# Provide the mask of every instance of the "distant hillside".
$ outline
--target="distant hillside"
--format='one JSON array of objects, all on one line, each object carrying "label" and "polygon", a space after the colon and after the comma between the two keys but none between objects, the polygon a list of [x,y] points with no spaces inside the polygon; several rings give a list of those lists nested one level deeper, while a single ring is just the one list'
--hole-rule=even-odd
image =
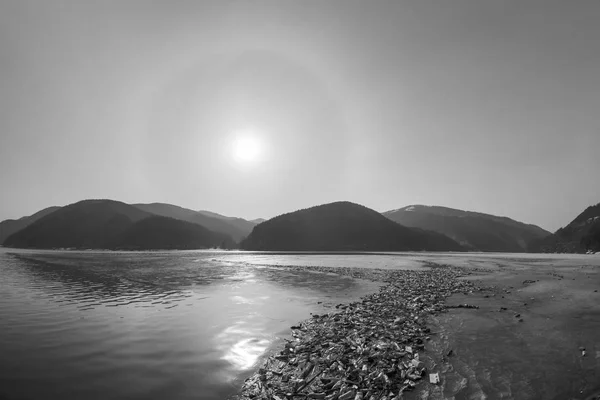
[{"label": "distant hillside", "polygon": [[461,246],[451,239],[440,234],[407,228],[391,221],[375,211],[364,206],[348,202],[336,202],[297,211],[275,217],[256,226],[248,237],[241,244],[241,248],[249,250],[310,251],[405,251],[409,250],[456,251],[462,250]]},{"label": "distant hillside", "polygon": [[199,210],[198,212],[207,216],[214,218],[219,219],[234,227],[240,231],[244,235],[240,239],[249,235],[252,230],[256,224],[252,221],[249,221],[242,218],[236,217],[232,217],[224,216],[220,214],[208,211],[203,210]]},{"label": "distant hillside", "polygon": [[151,215],[136,208],[120,202],[108,200],[86,200],[63,207],[40,219],[5,239],[4,245],[12,247],[39,248],[102,248],[106,246],[109,240],[127,229],[131,224]]},{"label": "distant hillside", "polygon": [[266,219],[262,218],[257,218],[252,220],[249,222],[255,223],[253,224],[257,225],[261,223],[266,221]]},{"label": "distant hillside", "polygon": [[151,216],[133,224],[118,236],[115,239],[110,245],[111,248],[126,249],[132,250],[139,249],[196,249],[216,247],[227,248],[232,248],[235,244],[229,235],[224,234],[211,231],[197,224],[166,217],[158,216]]},{"label": "distant hillside", "polygon": [[5,220],[0,223],[0,244],[2,244],[7,237],[20,230],[26,227],[32,223],[45,216],[59,209],[60,207],[55,206],[53,207],[49,207],[39,211],[29,216],[26,216],[16,220],[12,219]]},{"label": "distant hillside", "polygon": [[535,241],[531,244],[530,249],[535,252],[568,253],[582,253],[590,251],[595,252],[600,251],[600,203],[587,208],[565,227],[559,229],[552,235],[541,240]]},{"label": "distant hillside", "polygon": [[121,202],[109,200],[85,200],[64,207],[39,219],[25,228],[11,235],[5,240],[4,245],[9,247],[32,248],[73,248],[84,249],[88,248],[103,249],[133,248],[142,249],[175,248],[202,248],[222,243],[228,236],[211,232],[204,228],[189,225],[169,218],[159,218],[147,212]]},{"label": "distant hillside", "polygon": [[237,242],[247,236],[253,228],[254,224],[239,218],[225,217],[218,214],[205,211],[196,211],[165,203],[153,203],[149,204],[132,204],[137,208],[146,212],[161,216],[168,217],[201,225],[209,230],[226,234],[230,236]]},{"label": "distant hillside", "polygon": [[483,213],[464,211],[445,207],[417,205],[412,205],[403,208],[389,211],[382,213],[389,219],[405,226],[419,228],[434,231],[445,235],[453,239],[468,249],[480,251],[511,252],[522,252],[527,251],[529,243],[534,240],[538,240],[551,234],[537,226],[519,222],[506,217],[501,217]]}]

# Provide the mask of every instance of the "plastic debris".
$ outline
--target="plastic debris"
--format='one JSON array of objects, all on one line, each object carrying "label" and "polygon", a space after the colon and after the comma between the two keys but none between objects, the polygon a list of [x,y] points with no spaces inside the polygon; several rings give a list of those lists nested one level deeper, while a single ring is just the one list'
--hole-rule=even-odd
[{"label": "plastic debris", "polygon": [[439,373],[433,373],[429,374],[429,379],[430,383],[435,384],[439,383],[440,382]]},{"label": "plastic debris", "polygon": [[[283,400],[298,399],[349,400],[400,399],[403,392],[412,390],[427,374],[426,366],[420,359],[419,352],[425,351],[425,341],[431,330],[424,325],[428,316],[446,311],[445,299],[453,293],[462,293],[472,291],[474,286],[472,282],[456,279],[469,273],[454,267],[444,266],[422,271],[388,270],[381,269],[310,267],[285,267],[303,270],[340,274],[358,278],[385,282],[379,291],[350,304],[336,305],[334,312],[316,315],[292,327],[291,337],[277,354],[270,356],[256,374],[246,380],[237,399],[244,400],[274,399],[276,395]],[[439,373],[429,375],[431,383],[439,383]]]}]

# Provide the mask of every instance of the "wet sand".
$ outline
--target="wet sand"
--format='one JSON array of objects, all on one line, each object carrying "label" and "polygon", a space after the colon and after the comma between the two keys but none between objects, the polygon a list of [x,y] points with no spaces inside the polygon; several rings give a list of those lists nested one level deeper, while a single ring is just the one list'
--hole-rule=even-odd
[{"label": "wet sand", "polygon": [[[448,304],[469,302],[480,309],[449,309],[448,313],[432,317],[432,330],[440,332],[426,347],[432,357],[432,368],[439,370],[444,378],[440,387],[420,387],[421,397],[437,399],[447,398],[466,399],[476,398],[549,399],[591,399],[600,394],[600,270],[598,258],[563,259],[559,256],[553,260],[508,260],[467,268],[481,275],[468,277],[477,284],[489,287],[486,291],[455,295],[448,299]],[[446,356],[451,349],[452,355]]]},{"label": "wet sand", "polygon": [[[477,255],[458,257],[453,256],[441,257],[436,255],[433,260],[458,266],[472,275],[463,278],[473,283],[474,290],[459,291],[446,299],[446,312],[429,314],[425,325],[431,330],[430,341],[425,340],[425,349],[419,353],[426,369],[424,377],[433,372],[439,373],[440,381],[436,386],[420,378],[414,391],[402,390],[402,398],[466,399],[591,399],[600,392],[600,261],[597,257],[518,257]],[[322,391],[327,399],[350,397],[350,388],[356,396],[369,393],[358,385],[347,384],[342,391],[335,393]],[[394,392],[373,398],[394,398],[400,386],[396,384]],[[341,269],[338,273],[361,275],[356,269]],[[381,274],[377,279],[390,276],[384,270],[370,270]],[[479,308],[452,308],[460,304],[472,305]],[[289,374],[295,369],[280,364]],[[254,376],[266,383],[266,376]],[[312,398],[320,398],[321,394],[317,391]],[[421,335],[424,340],[427,334],[422,330]]]}]

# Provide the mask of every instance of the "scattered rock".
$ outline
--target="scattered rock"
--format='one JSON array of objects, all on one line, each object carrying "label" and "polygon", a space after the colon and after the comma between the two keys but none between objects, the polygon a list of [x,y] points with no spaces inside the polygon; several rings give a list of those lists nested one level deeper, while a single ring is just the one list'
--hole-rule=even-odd
[{"label": "scattered rock", "polygon": [[[446,311],[445,299],[453,293],[463,293],[473,290],[473,283],[456,278],[469,274],[457,268],[444,266],[425,271],[382,270],[355,268],[299,267],[308,270],[346,275],[352,277],[385,282],[379,291],[347,305],[338,305],[335,312],[315,316],[293,327],[292,338],[277,355],[269,356],[259,372],[246,380],[237,399],[241,400],[276,399],[290,399],[297,398],[342,400],[399,399],[403,392],[413,389],[426,375],[426,369],[419,357],[430,329],[425,326],[425,320],[430,315]],[[439,384],[439,373],[429,375],[430,383]],[[461,304],[456,308],[479,308],[468,304]]]}]

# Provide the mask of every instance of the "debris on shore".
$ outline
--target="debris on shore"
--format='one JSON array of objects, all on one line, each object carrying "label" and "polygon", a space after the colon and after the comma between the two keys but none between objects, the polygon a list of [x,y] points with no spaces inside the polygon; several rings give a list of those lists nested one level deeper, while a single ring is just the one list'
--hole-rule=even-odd
[{"label": "debris on shore", "polygon": [[[338,305],[335,312],[312,316],[312,318],[292,327],[292,340],[287,340],[284,347],[278,354],[270,356],[256,374],[246,380],[237,399],[241,400],[256,399],[290,400],[295,399],[351,400],[385,400],[400,399],[403,392],[413,389],[420,380],[426,381],[429,371],[429,381],[436,385],[440,380],[439,374],[427,370],[419,355],[425,348],[424,342],[432,334],[425,324],[428,315],[444,312],[448,307],[443,303],[450,294],[476,290],[472,282],[457,279],[469,273],[454,267],[439,266],[426,271],[387,270],[379,269],[311,267],[291,267],[318,272],[334,273],[384,282],[378,293],[366,296],[361,300],[345,305]],[[477,308],[469,305],[460,305],[467,308]]]},{"label": "debris on shore", "polygon": [[462,308],[475,309],[479,309],[479,306],[467,304],[465,303],[466,304],[461,304],[449,306],[446,308]]}]

